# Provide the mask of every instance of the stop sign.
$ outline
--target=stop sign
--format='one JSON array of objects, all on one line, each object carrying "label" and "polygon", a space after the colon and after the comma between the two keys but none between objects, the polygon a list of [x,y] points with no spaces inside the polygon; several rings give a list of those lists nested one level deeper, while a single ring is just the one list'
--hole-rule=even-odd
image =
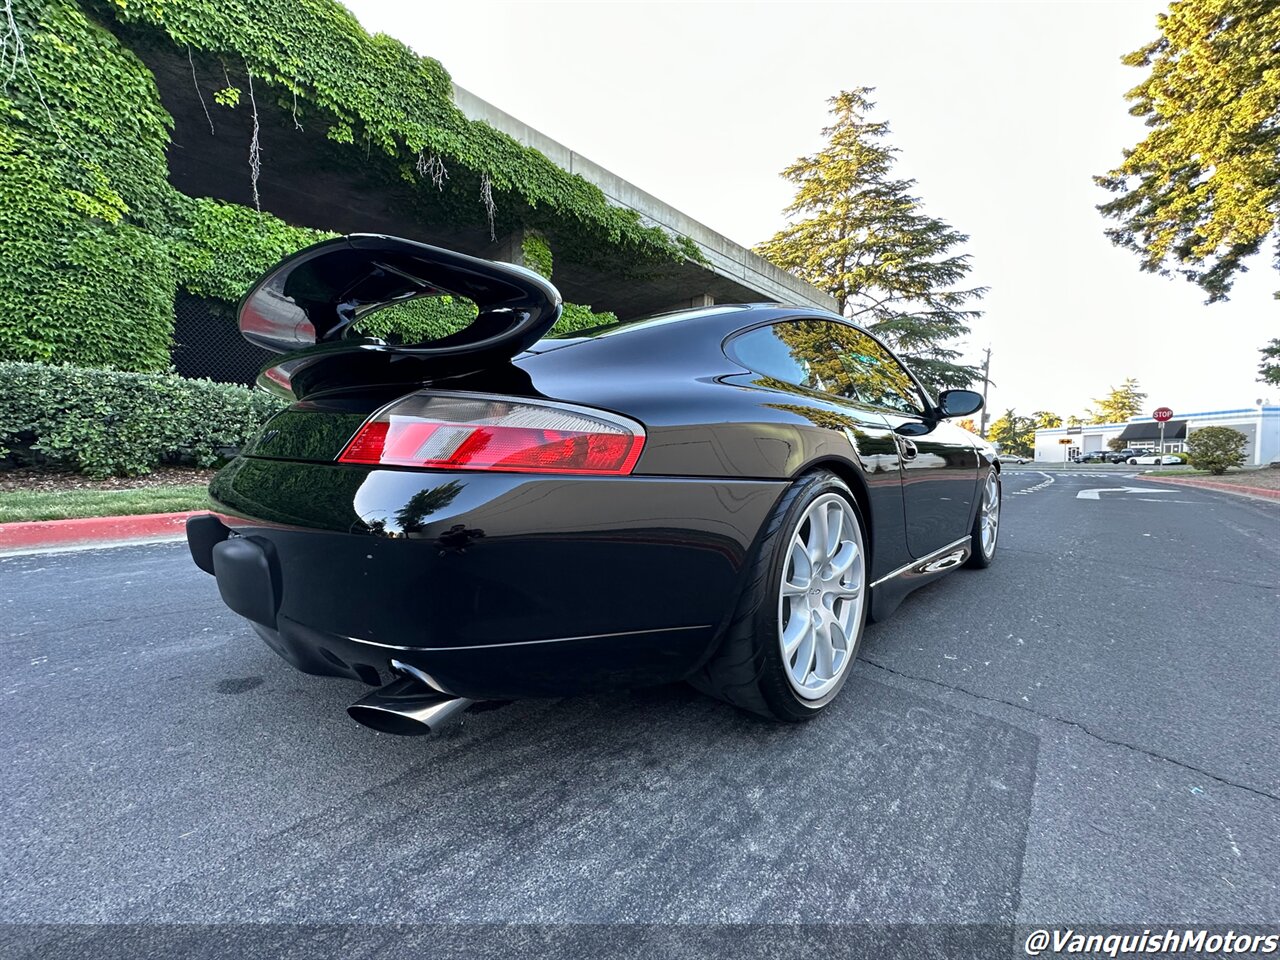
[{"label": "stop sign", "polygon": [[1173,416],[1172,408],[1164,407],[1163,406],[1156,409],[1152,415],[1153,419],[1162,423],[1170,420]]}]

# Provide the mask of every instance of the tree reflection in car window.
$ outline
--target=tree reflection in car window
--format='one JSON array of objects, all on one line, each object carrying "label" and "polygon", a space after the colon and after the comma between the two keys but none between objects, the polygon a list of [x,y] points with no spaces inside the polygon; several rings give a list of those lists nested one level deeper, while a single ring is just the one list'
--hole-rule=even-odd
[{"label": "tree reflection in car window", "polygon": [[826,321],[802,320],[781,323],[749,332],[733,342],[734,356],[748,368],[785,382],[825,392],[869,405],[914,415],[924,415],[925,409],[912,378],[896,359],[874,339],[854,327]]},{"label": "tree reflection in car window", "polygon": [[906,414],[921,415],[925,412],[917,387],[909,374],[887,349],[868,335],[852,327],[835,326],[833,340],[848,379],[848,396],[870,405],[892,409]]}]

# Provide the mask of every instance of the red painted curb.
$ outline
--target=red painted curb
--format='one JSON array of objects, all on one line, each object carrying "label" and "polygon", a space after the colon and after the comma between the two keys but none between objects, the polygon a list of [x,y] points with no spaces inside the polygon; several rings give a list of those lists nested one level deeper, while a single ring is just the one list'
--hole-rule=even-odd
[{"label": "red painted curb", "polygon": [[186,512],[59,520],[19,522],[0,524],[0,550],[99,542],[124,541],[134,539],[144,539],[183,534],[187,517],[209,512],[205,511]]},{"label": "red painted curb", "polygon": [[1202,487],[1221,491],[1275,499],[1280,499],[1280,490],[1266,488],[1252,487],[1235,484],[1204,480],[1196,478],[1162,478],[1143,474],[1140,478],[1168,484],[1174,484],[1192,487]]}]

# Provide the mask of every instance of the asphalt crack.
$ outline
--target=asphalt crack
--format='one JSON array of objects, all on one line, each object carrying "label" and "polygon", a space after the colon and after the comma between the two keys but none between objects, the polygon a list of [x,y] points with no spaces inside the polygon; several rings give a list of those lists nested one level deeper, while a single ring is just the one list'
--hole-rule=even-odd
[{"label": "asphalt crack", "polygon": [[47,629],[36,629],[52,622],[46,621],[33,625],[33,629],[5,635],[10,640],[50,637],[89,627],[96,627],[124,622],[141,622],[191,614],[191,608],[188,604],[180,607],[149,614],[131,614],[114,617],[80,621],[68,624],[64,623]]},{"label": "asphalt crack", "polygon": [[1037,717],[1077,729],[1090,738],[1109,745],[1130,750],[1156,760],[1163,761],[1228,787],[1232,787],[1271,801],[1280,802],[1280,796],[1259,788],[1236,782],[1184,761],[1158,753],[1132,743],[1108,737],[1091,729],[1084,723],[1039,710],[1031,706],[980,693],[936,679],[907,673],[866,658],[859,655],[859,661],[900,678],[928,683],[956,693],[984,701],[1000,704]]}]

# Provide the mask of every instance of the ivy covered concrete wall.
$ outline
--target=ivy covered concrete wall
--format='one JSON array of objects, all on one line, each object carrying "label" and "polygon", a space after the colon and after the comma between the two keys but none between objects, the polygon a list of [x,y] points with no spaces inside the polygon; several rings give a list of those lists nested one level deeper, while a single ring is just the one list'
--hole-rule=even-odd
[{"label": "ivy covered concrete wall", "polygon": [[[636,212],[610,205],[599,189],[489,126],[466,119],[453,104],[450,79],[440,64],[383,35],[369,36],[343,7],[329,0],[173,0],[145,5],[115,0],[13,0],[13,20],[0,27],[0,231],[6,253],[0,261],[0,359],[63,362],[141,371],[165,369],[169,361],[174,295],[180,287],[200,296],[236,301],[256,276],[282,257],[331,233],[292,226],[259,209],[181,194],[169,183],[166,156],[172,125],[151,72],[129,44],[155,43],[191,60],[220,62],[226,84],[204,108],[252,111],[256,131],[259,104],[269,100],[359,154],[378,149],[393,162],[400,178],[418,189],[445,192],[478,183],[479,189],[455,197],[449,207],[462,220],[551,229],[583,249],[609,247],[636,263],[701,259],[688,241],[642,223]],[[561,328],[576,329],[613,318],[571,306]],[[551,270],[551,250],[540,240],[524,253],[535,269]],[[458,304],[452,318],[434,308],[436,323],[465,321],[466,305]],[[256,139],[244,145],[250,171],[258,161]]]}]

